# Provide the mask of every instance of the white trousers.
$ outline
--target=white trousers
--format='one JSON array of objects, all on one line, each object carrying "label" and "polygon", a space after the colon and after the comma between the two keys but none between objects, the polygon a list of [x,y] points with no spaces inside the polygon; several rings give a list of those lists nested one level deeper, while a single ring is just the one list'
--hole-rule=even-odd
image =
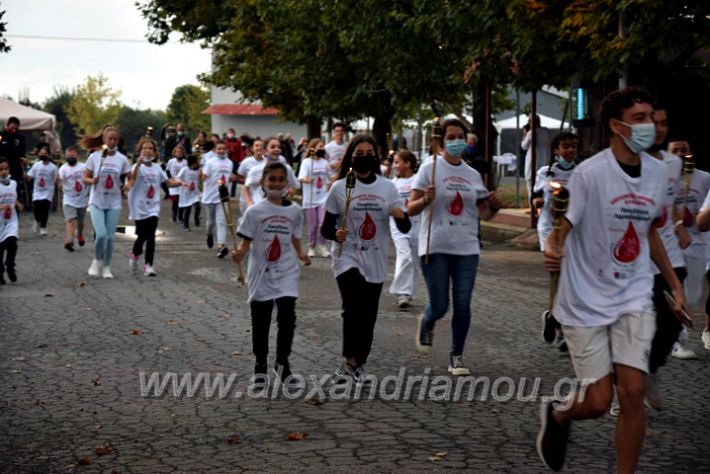
[{"label": "white trousers", "polygon": [[700,304],[703,294],[705,278],[705,258],[697,258],[684,255],[684,259],[686,264],[687,276],[684,283],[686,298],[688,305],[693,306]]},{"label": "white trousers", "polygon": [[216,226],[217,242],[220,245],[226,245],[227,241],[227,225],[225,215],[222,209],[221,203],[214,203],[212,204],[203,204],[203,206],[206,210],[207,221],[206,225],[207,227],[207,234],[211,234],[214,235]]},{"label": "white trousers", "polygon": [[418,239],[407,236],[399,236],[393,239],[396,250],[396,264],[394,277],[390,287],[389,292],[396,295],[411,297],[415,291],[418,279],[418,259],[417,255],[418,249]]}]

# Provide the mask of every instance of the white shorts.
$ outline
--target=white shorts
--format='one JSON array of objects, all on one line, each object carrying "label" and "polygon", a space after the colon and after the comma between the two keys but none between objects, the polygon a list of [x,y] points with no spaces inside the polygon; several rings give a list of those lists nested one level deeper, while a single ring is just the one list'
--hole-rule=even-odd
[{"label": "white shorts", "polygon": [[564,336],[567,343],[577,378],[592,383],[610,374],[613,369],[613,365],[618,364],[638,369],[646,373],[649,371],[649,357],[656,326],[655,314],[639,312],[623,314],[614,324],[604,326],[584,327],[562,325]]},{"label": "white shorts", "polygon": [[63,205],[63,210],[66,222],[72,220],[76,218],[79,224],[83,224],[86,211],[85,207],[81,208],[77,208],[72,206],[67,205]]}]

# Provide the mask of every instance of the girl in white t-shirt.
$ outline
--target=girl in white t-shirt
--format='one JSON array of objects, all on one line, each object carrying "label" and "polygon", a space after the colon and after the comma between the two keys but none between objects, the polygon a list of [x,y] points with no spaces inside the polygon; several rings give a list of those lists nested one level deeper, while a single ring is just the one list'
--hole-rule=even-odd
[{"label": "girl in white t-shirt", "polygon": [[[394,276],[389,291],[398,297],[397,303],[400,308],[406,308],[410,306],[411,300],[417,285],[418,273],[417,264],[418,234],[420,217],[416,216],[411,219],[412,229],[407,233],[403,233],[398,230],[394,219],[390,217],[390,231],[396,250],[396,262]],[[396,176],[393,181],[403,202],[402,209],[406,211],[411,191],[415,178],[414,173],[417,167],[417,161],[415,155],[406,150],[400,150],[394,158],[393,166]]]},{"label": "girl in white t-shirt", "polygon": [[247,272],[249,294],[248,299],[251,309],[253,352],[256,359],[254,375],[262,377],[267,371],[268,343],[272,309],[276,304],[278,328],[275,366],[274,370],[282,381],[287,381],[291,374],[289,360],[295,325],[295,304],[298,297],[298,287],[300,271],[297,259],[309,266],[310,260],[302,251],[300,239],[302,232],[302,215],[300,207],[284,198],[288,187],[286,165],[277,161],[266,164],[262,177],[262,185],[267,197],[247,210],[238,229],[238,234],[243,240],[237,249],[231,253],[235,262],[241,262],[251,248]]},{"label": "girl in white t-shirt", "polygon": [[245,215],[244,214],[251,201],[251,196],[245,184],[246,179],[251,169],[263,162],[265,152],[264,141],[260,139],[255,139],[253,143],[253,155],[244,159],[239,165],[237,172],[237,180],[242,186],[240,192],[240,207],[241,215]]},{"label": "girl in white t-shirt", "polygon": [[78,162],[79,153],[76,147],[71,146],[66,149],[66,158],[67,162],[60,167],[58,173],[58,177],[61,184],[62,196],[62,206],[66,222],[66,232],[65,247],[69,252],[74,252],[74,237],[76,236],[79,246],[83,247],[85,243],[83,235],[85,213],[89,200],[89,188],[83,181],[83,177],[85,169],[85,164]]},{"label": "girl in white t-shirt", "polygon": [[[182,145],[176,145],[172,152],[172,158],[167,163],[165,169],[168,178],[176,178],[181,170],[187,166],[186,152]],[[172,212],[171,217],[173,222],[177,222],[178,218],[182,223],[182,211],[180,210],[179,201],[180,195],[178,186],[168,189],[168,193],[172,203]]]},{"label": "girl in white t-shirt", "polygon": [[144,275],[149,276],[157,276],[154,268],[155,234],[159,220],[160,208],[160,187],[164,183],[170,188],[175,188],[186,183],[174,178],[168,178],[162,168],[153,162],[158,156],[157,144],[150,137],[144,137],[138,142],[137,149],[139,157],[129,173],[126,187],[128,191],[129,219],[134,220],[137,238],[129,255],[129,266],[132,271],[137,271],[139,263],[139,257],[143,252],[143,247],[145,243],[145,254]]},{"label": "girl in white t-shirt", "polygon": [[84,183],[91,186],[89,202],[91,218],[95,236],[94,245],[94,258],[88,272],[89,276],[96,277],[101,276],[105,279],[114,278],[110,267],[112,260],[114,237],[122,206],[122,181],[131,169],[130,165],[126,156],[117,150],[120,138],[116,128],[112,126],[106,126],[102,132],[92,136],[87,134],[81,138],[81,145],[86,149],[98,149],[90,154],[87,160],[84,175]]},{"label": "girl in white t-shirt", "polygon": [[15,264],[15,260],[17,251],[18,233],[19,228],[18,221],[18,212],[23,210],[23,206],[17,199],[17,182],[10,179],[10,171],[9,164],[6,158],[0,156],[0,285],[5,285],[4,274],[6,271],[10,282],[16,282],[17,278]]},{"label": "girl in white t-shirt", "polygon": [[187,166],[181,169],[176,178],[185,183],[185,186],[179,187],[179,199],[180,213],[182,217],[183,228],[187,231],[190,231],[190,220],[192,208],[195,207],[195,219],[196,225],[199,221],[197,216],[200,204],[201,191],[199,186],[200,180],[200,173],[199,162],[196,156],[189,156],[187,159]]},{"label": "girl in white t-shirt", "polygon": [[40,160],[33,165],[27,174],[25,178],[33,181],[33,209],[35,220],[33,227],[35,234],[39,231],[40,235],[47,235],[46,227],[48,220],[50,208],[54,199],[55,185],[57,178],[57,168],[55,164],[50,161],[51,153],[48,146],[44,146],[39,149],[38,155]]},{"label": "girl in white t-shirt", "polygon": [[[369,135],[358,135],[351,141],[342,160],[342,165],[326,201],[326,214],[321,231],[326,238],[334,241],[331,249],[332,265],[342,299],[343,335],[343,365],[336,370],[336,381],[364,381],[364,367],[371,350],[381,291],[387,275],[387,257],[389,242],[388,222],[390,216],[395,217],[398,229],[405,234],[410,230],[411,224],[406,213],[402,209],[402,201],[394,184],[380,175],[376,141]],[[342,228],[346,204],[346,174],[351,167],[354,172],[356,179],[348,209],[346,228]]]},{"label": "girl in white t-shirt", "polygon": [[300,167],[298,179],[303,185],[302,195],[303,199],[303,207],[308,225],[308,257],[318,256],[325,257],[330,257],[330,252],[325,243],[326,239],[319,233],[325,214],[325,203],[327,196],[329,165],[325,157],[325,145],[319,138],[313,138],[308,145],[308,158],[303,160]]},{"label": "girl in white t-shirt", "polygon": [[[459,120],[451,119],[443,122],[442,131],[444,149],[442,157],[421,166],[415,180],[408,206],[409,213],[414,216],[424,212],[420,227],[418,252],[422,262],[422,271],[427,287],[429,298],[424,314],[418,318],[416,341],[417,349],[423,353],[430,353],[435,322],[446,314],[449,304],[449,291],[450,281],[453,302],[452,343],[448,372],[454,375],[469,375],[470,371],[463,363],[462,355],[471,319],[470,305],[477,269],[480,246],[478,237],[479,219],[491,219],[502,204],[496,193],[489,193],[485,187],[479,173],[464,162],[461,157],[466,144],[467,129]],[[436,165],[435,182],[431,179]],[[431,233],[429,234],[429,220],[431,220]]]},{"label": "girl in white t-shirt", "polygon": [[298,188],[299,184],[292,169],[287,163],[285,158],[281,154],[281,143],[277,137],[270,137],[264,140],[266,148],[263,160],[252,167],[247,174],[243,191],[245,197],[247,208],[259,202],[265,198],[264,191],[261,186],[261,181],[263,169],[266,163],[279,161],[286,164],[288,185],[289,190]]}]

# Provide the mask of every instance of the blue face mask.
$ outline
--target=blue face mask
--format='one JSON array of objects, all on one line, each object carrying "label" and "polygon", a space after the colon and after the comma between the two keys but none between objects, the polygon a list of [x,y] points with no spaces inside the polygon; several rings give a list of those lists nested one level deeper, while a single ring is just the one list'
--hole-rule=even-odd
[{"label": "blue face mask", "polygon": [[631,129],[631,138],[622,137],[624,142],[632,153],[637,154],[650,148],[655,143],[655,125],[653,122],[636,124],[631,125],[621,121],[618,121]]},{"label": "blue face mask", "polygon": [[456,139],[454,140],[450,140],[445,143],[445,148],[449,155],[453,157],[460,156],[464,150],[466,146],[466,141],[463,139]]},{"label": "blue face mask", "polygon": [[569,161],[565,160],[562,156],[558,155],[556,156],[557,160],[557,166],[564,170],[568,170],[572,169],[575,165],[574,161]]}]

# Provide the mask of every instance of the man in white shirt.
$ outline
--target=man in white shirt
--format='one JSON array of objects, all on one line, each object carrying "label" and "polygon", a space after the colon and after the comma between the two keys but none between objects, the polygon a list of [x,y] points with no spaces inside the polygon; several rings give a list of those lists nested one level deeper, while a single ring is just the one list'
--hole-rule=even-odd
[{"label": "man in white shirt", "polygon": [[344,140],[345,132],[346,127],[344,123],[338,122],[333,125],[333,140],[326,144],[325,148],[331,172],[335,174],[339,168],[341,159],[347,148],[347,144]]},{"label": "man in white shirt", "polygon": [[644,395],[646,374],[649,370],[649,355],[655,328],[652,297],[653,280],[652,261],[667,281],[675,302],[671,305],[676,317],[681,318],[685,303],[684,291],[667,256],[657,229],[667,200],[668,166],[643,152],[654,144],[655,130],[651,95],[640,89],[632,87],[609,94],[602,104],[601,121],[611,134],[610,147],[585,161],[576,168],[569,181],[569,207],[560,231],[560,246],[554,238],[548,238],[545,248],[545,265],[548,272],[561,271],[557,300],[553,311],[563,328],[578,382],[583,386],[563,404],[547,397],[541,403],[541,429],[537,439],[537,451],[546,466],[557,471],[563,467],[571,421],[602,417],[612,402],[614,378],[621,408],[616,435],[616,463],[618,473],[634,473],[645,435]]},{"label": "man in white shirt", "polygon": [[[553,137],[552,131],[546,127],[542,127],[539,115],[535,115],[536,140],[536,144],[535,148],[536,152],[536,169],[549,164],[551,152],[550,147],[551,141]],[[528,196],[532,196],[531,192],[534,187],[533,177],[534,173],[532,159],[532,117],[530,117],[521,144],[521,149],[526,150],[525,163],[525,180],[528,193]]]}]

